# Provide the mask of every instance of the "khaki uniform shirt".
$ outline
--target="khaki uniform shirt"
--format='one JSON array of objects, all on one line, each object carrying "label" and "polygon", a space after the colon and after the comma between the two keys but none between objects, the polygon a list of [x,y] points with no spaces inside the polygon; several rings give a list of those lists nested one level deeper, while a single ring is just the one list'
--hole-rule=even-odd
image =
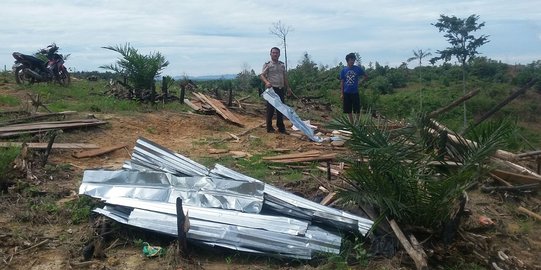
[{"label": "khaki uniform shirt", "polygon": [[283,62],[279,61],[277,63],[273,63],[271,60],[263,65],[262,71],[262,75],[270,82],[273,87],[282,88],[284,88],[285,84],[285,65]]}]

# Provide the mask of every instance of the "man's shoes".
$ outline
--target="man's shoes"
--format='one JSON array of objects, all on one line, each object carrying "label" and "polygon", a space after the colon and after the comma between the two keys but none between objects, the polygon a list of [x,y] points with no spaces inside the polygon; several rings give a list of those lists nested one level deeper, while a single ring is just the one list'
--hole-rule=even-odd
[{"label": "man's shoes", "polygon": [[267,133],[275,133],[275,129],[267,129]]},{"label": "man's shoes", "polygon": [[279,130],[279,133],[287,135],[289,135],[289,133],[285,130]]}]

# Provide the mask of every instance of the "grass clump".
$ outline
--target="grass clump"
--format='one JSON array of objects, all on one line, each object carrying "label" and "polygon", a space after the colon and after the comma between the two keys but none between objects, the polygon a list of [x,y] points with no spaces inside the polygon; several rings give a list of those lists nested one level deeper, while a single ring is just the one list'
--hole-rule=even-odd
[{"label": "grass clump", "polygon": [[7,148],[0,148],[0,183],[1,183],[9,178],[9,173],[12,169],[12,164],[15,159],[20,153],[21,149],[17,147],[11,147]]}]

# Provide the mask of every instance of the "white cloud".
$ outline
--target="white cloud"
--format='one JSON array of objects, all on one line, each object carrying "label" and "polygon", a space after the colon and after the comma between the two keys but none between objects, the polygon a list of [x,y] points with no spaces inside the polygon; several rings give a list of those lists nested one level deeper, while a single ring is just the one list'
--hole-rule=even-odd
[{"label": "white cloud", "polygon": [[519,0],[514,2],[500,0],[408,1],[391,0],[375,1],[344,0],[335,2],[310,0],[282,1],[215,0],[151,1],[145,0],[119,1],[96,0],[58,1],[3,0],[0,12],[0,31],[3,40],[0,44],[0,64],[10,66],[12,62],[11,52],[16,51],[30,54],[54,41],[61,47],[62,52],[73,54],[66,64],[78,70],[97,70],[100,65],[113,63],[118,55],[101,47],[129,43],[143,53],[159,50],[171,63],[163,73],[170,75],[196,75],[238,73],[244,65],[249,65],[258,73],[263,62],[268,60],[268,49],[278,44],[279,40],[268,32],[271,25],[279,20],[293,28],[288,37],[289,66],[295,66],[307,51],[315,62],[332,66],[341,61],[346,53],[353,51],[360,52],[365,63],[378,61],[382,64],[397,65],[411,56],[413,49],[430,49],[434,52],[447,46],[445,39],[431,23],[435,23],[441,14],[463,17],[476,14],[487,24],[478,34],[489,34],[491,42],[480,49],[484,56],[498,60],[507,60],[528,63],[539,58],[541,54],[541,9],[532,1]]}]

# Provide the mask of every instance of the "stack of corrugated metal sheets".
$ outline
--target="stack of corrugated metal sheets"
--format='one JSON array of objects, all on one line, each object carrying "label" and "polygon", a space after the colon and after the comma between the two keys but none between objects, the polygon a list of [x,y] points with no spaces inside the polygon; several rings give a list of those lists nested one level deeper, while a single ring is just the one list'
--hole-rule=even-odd
[{"label": "stack of corrugated metal sheets", "polygon": [[94,211],[122,223],[174,236],[177,236],[176,198],[182,198],[184,212],[189,216],[190,226],[187,236],[189,240],[213,246],[219,246],[242,251],[304,259],[311,259],[314,254],[323,252],[336,254],[340,252],[341,240],[340,231],[348,231],[365,235],[373,224],[370,220],[336,209],[318,204],[217,164],[211,169],[143,138],[137,140],[131,160],[125,162],[122,170],[85,170],[79,193],[105,200],[106,206]]}]

